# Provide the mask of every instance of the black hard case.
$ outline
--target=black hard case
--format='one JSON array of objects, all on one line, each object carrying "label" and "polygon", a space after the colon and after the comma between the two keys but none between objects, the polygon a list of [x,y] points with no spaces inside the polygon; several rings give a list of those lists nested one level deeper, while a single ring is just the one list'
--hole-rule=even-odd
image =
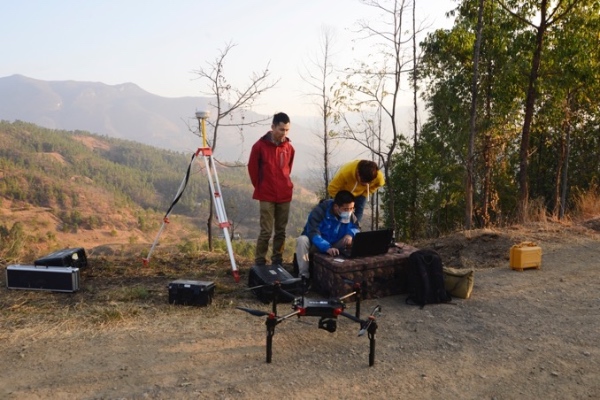
[{"label": "black hard case", "polygon": [[64,248],[66,249],[59,250],[45,256],[34,261],[34,265],[39,266],[49,266],[62,267],[83,268],[87,267],[87,257],[84,248]]},{"label": "black hard case", "polygon": [[67,292],[74,292],[79,290],[79,269],[70,267],[54,267],[23,265],[9,265],[6,269],[6,280],[8,289],[40,290],[44,291]]},{"label": "black hard case", "polygon": [[177,280],[169,283],[168,287],[169,295],[169,303],[174,304],[200,306],[206,306],[212,303],[215,285],[213,282],[192,280]]},{"label": "black hard case", "polygon": [[301,294],[302,283],[295,280],[292,282],[285,282],[294,279],[292,275],[280,265],[255,265],[251,267],[249,274],[248,286],[251,288],[256,287],[252,291],[262,303],[268,303],[273,301],[275,290],[274,283],[278,280],[281,284],[281,288],[289,293],[293,296],[280,295],[277,302],[291,302],[294,296]]}]

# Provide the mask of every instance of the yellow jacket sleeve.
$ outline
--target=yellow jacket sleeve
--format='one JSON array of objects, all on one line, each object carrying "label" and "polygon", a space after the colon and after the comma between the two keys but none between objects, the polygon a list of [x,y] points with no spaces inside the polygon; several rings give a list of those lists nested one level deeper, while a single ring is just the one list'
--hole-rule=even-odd
[{"label": "yellow jacket sleeve", "polygon": [[370,182],[369,186],[369,190],[372,195],[378,188],[379,188],[385,185],[385,180],[382,171],[379,170],[376,177],[373,181]]}]

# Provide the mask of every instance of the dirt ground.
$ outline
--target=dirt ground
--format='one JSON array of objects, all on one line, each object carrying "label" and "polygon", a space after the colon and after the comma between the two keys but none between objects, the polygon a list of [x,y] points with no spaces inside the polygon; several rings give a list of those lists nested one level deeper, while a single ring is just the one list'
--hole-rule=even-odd
[{"label": "dirt ground", "polygon": [[[274,339],[272,364],[265,363],[265,319],[234,309],[241,305],[268,311],[270,306],[256,302],[249,292],[243,292],[245,275],[239,284],[222,283],[233,279],[224,273],[216,275],[217,285],[214,303],[208,307],[185,307],[166,304],[166,282],[174,276],[159,271],[145,280],[150,294],[146,301],[128,303],[114,294],[116,289],[124,290],[133,282],[117,274],[103,278],[97,265],[82,275],[82,290],[72,295],[0,289],[1,318],[0,323],[0,399],[255,399],[259,398],[322,399],[600,399],[600,238],[597,220],[583,225],[564,225],[548,223],[510,229],[457,234],[418,245],[435,247],[448,265],[475,269],[475,287],[470,300],[454,299],[453,304],[429,305],[422,309],[405,304],[403,295],[364,301],[363,314],[379,303],[383,310],[377,321],[375,365],[368,366],[369,339],[357,336],[358,324],[341,317],[336,333],[317,329],[317,318],[289,319],[277,326]],[[542,269],[511,270],[508,265],[509,246],[522,241],[533,241],[543,249]],[[92,254],[89,264],[106,262]],[[215,270],[226,270],[229,266],[225,259]],[[354,303],[347,304],[352,313]]]}]

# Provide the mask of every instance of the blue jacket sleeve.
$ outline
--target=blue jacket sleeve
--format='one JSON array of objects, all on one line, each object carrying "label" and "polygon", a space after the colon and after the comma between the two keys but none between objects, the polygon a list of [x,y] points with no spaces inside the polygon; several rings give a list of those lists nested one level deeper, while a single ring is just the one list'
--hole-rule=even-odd
[{"label": "blue jacket sleeve", "polygon": [[320,229],[321,223],[326,217],[326,211],[327,207],[326,204],[321,204],[312,210],[310,214],[305,228],[306,234],[309,238],[311,243],[317,247],[321,253],[325,253],[331,247],[331,243],[324,239],[321,235]]}]

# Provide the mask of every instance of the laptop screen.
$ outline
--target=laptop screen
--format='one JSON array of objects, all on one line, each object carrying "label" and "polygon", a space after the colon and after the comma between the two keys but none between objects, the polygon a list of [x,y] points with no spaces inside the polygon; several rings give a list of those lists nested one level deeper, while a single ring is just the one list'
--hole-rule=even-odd
[{"label": "laptop screen", "polygon": [[393,230],[389,229],[360,232],[354,236],[351,249],[350,254],[342,254],[345,256],[350,258],[365,257],[373,256],[387,253],[393,236]]}]

